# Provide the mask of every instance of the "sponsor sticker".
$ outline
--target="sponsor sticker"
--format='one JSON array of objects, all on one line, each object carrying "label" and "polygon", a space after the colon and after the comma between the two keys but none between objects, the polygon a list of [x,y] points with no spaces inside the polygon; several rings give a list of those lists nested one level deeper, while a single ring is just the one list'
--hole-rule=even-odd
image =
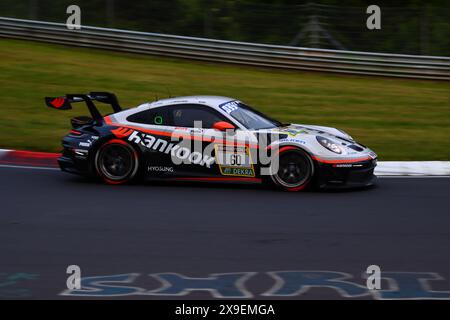
[{"label": "sponsor sticker", "polygon": [[220,169],[222,175],[238,176],[251,177],[255,177],[255,173],[249,149],[247,146],[229,146],[220,144],[216,144],[215,147],[216,162]]},{"label": "sponsor sticker", "polygon": [[153,172],[172,173],[174,172],[174,168],[173,167],[155,166],[149,166],[148,169],[149,172]]},{"label": "sponsor sticker", "polygon": [[309,132],[305,130],[301,129],[302,130],[291,129],[287,128],[289,129],[282,130],[282,132],[287,134],[292,137],[295,137],[300,134],[308,134]]},{"label": "sponsor sticker", "polygon": [[233,101],[226,103],[220,106],[220,108],[229,114],[234,111],[238,109],[239,107],[239,102],[237,101]]}]

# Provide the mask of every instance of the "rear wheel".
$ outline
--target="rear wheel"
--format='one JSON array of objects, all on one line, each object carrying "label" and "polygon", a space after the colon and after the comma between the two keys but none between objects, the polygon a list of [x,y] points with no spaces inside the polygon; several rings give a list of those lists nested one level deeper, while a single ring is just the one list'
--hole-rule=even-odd
[{"label": "rear wheel", "polygon": [[279,156],[278,169],[272,173],[271,177],[276,186],[287,191],[300,191],[307,187],[314,173],[314,165],[310,156],[300,149],[290,146],[289,146],[279,148],[278,154]]},{"label": "rear wheel", "polygon": [[108,184],[123,184],[131,181],[135,178],[139,165],[138,155],[134,148],[122,140],[114,139],[103,144],[97,151],[95,155],[95,168],[98,175]]}]

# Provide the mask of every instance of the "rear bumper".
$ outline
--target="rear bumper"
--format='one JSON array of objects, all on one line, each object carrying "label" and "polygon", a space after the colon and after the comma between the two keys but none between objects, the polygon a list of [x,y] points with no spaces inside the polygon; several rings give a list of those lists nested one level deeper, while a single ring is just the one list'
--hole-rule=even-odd
[{"label": "rear bumper", "polygon": [[82,175],[89,175],[90,173],[88,164],[86,160],[76,159],[71,158],[66,156],[62,156],[57,159],[57,161],[59,166],[62,171],[75,174]]},{"label": "rear bumper", "polygon": [[316,180],[317,186],[321,188],[352,188],[372,186],[377,182],[377,178],[374,174],[374,170],[376,166],[377,160],[375,159],[354,163],[345,163],[333,164],[316,162],[316,167],[317,171]]}]

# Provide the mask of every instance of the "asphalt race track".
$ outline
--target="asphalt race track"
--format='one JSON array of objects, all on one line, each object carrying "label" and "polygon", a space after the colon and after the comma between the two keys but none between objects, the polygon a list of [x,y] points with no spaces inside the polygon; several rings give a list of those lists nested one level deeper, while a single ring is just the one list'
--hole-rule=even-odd
[{"label": "asphalt race track", "polygon": [[[362,276],[368,265],[379,265],[382,272],[435,273],[436,280],[430,281],[428,291],[450,291],[450,178],[380,178],[378,187],[358,191],[285,193],[261,187],[248,186],[171,183],[146,184],[126,186],[109,186],[52,170],[0,167],[0,298],[73,298],[61,294],[66,288],[66,266],[75,264],[81,267],[82,277],[122,275],[131,283],[120,285],[142,288],[152,293],[131,296],[135,298],[210,298],[228,294],[226,290],[157,291],[162,285],[152,273],[176,273],[175,278],[186,277],[216,279],[212,274],[252,272],[239,285],[245,287],[247,297],[260,299],[283,297],[282,292],[274,289],[275,281],[268,271],[329,271],[345,273],[351,283],[366,284]],[[321,298],[336,299],[350,295],[340,289],[321,287],[299,292],[289,297],[295,299]],[[421,294],[412,286],[405,289],[407,294]],[[291,289],[300,285],[291,279]],[[216,288],[218,282],[211,281],[211,287]],[[389,282],[383,280],[382,285],[387,288]],[[373,298],[370,294],[359,298]],[[186,288],[193,284],[187,280]]]}]

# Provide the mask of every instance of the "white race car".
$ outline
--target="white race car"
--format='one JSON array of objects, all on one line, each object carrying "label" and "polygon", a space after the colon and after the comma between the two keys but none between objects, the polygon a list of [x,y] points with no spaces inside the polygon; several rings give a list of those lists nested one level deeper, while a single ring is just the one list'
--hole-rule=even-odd
[{"label": "white race car", "polygon": [[[97,176],[112,184],[123,184],[141,177],[152,179],[259,183],[268,182],[288,191],[299,191],[310,185],[322,187],[352,187],[372,185],[376,178],[373,173],[378,156],[368,148],[358,143],[346,133],[334,128],[301,124],[284,124],[265,115],[240,101],[231,98],[215,96],[194,96],[171,98],[143,104],[123,111],[114,94],[103,92],[93,92],[86,95],[68,95],[56,98],[46,98],[47,106],[58,109],[70,109],[73,102],[86,102],[92,116],[72,118],[73,129],[63,138],[64,153],[59,159],[61,169],[68,172]],[[102,117],[93,101],[111,104],[115,112]]]}]

